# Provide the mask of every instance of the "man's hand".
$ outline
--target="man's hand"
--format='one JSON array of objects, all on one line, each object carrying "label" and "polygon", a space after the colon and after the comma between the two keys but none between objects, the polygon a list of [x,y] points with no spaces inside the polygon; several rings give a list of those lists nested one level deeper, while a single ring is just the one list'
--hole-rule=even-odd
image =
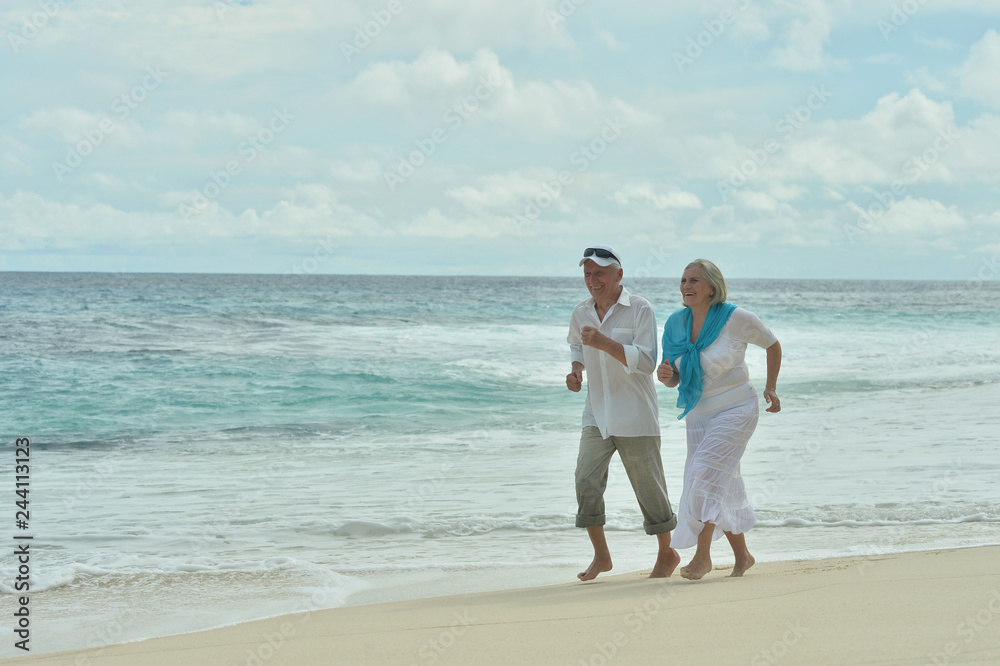
[{"label": "man's hand", "polygon": [[613,357],[623,365],[628,366],[628,360],[623,345],[599,331],[596,327],[585,326],[581,328],[581,339],[583,344],[604,352]]},{"label": "man's hand", "polygon": [[585,326],[581,328],[581,336],[583,344],[589,346],[599,349],[604,349],[609,338],[600,332],[596,327]]},{"label": "man's hand", "polygon": [[583,367],[580,363],[573,363],[573,370],[566,377],[566,384],[569,391],[578,392],[582,389]]}]

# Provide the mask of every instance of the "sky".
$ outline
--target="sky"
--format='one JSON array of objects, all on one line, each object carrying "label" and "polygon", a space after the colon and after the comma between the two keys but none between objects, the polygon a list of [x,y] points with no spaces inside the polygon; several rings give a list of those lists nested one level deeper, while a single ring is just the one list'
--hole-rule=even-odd
[{"label": "sky", "polygon": [[714,260],[729,278],[997,279],[1000,267],[1000,0],[914,0],[618,2],[591,0],[199,0],[10,0],[0,10],[0,271],[43,271],[574,276],[584,247],[601,243],[618,249],[627,275],[673,277],[698,256]]}]

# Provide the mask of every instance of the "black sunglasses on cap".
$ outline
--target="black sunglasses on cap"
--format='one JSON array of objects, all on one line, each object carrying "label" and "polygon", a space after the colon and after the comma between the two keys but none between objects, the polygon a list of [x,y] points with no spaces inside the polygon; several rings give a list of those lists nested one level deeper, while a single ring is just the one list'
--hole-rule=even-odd
[{"label": "black sunglasses on cap", "polygon": [[595,255],[600,258],[609,259],[609,258],[613,259],[620,264],[620,259],[613,253],[607,250],[599,248],[588,248],[584,250],[583,256],[586,258]]}]

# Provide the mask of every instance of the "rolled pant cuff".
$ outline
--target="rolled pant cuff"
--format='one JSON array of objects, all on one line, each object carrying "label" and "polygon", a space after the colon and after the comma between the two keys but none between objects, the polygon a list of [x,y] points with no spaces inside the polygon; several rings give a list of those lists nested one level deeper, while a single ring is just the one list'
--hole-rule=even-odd
[{"label": "rolled pant cuff", "polygon": [[644,524],[644,529],[647,535],[655,535],[669,532],[675,529],[677,525],[677,517],[675,513],[668,521],[653,525],[648,525]]},{"label": "rolled pant cuff", "polygon": [[584,528],[594,526],[602,526],[606,524],[606,515],[604,514],[596,516],[582,515],[576,515],[575,525],[579,528]]}]

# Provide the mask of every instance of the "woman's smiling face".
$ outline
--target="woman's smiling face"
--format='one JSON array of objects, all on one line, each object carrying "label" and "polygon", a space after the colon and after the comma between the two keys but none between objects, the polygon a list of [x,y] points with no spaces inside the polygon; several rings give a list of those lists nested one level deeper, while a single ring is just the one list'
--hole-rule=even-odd
[{"label": "woman's smiling face", "polygon": [[699,308],[707,308],[714,294],[714,289],[705,278],[704,269],[700,266],[692,266],[685,270],[680,282],[680,290],[684,306]]}]

